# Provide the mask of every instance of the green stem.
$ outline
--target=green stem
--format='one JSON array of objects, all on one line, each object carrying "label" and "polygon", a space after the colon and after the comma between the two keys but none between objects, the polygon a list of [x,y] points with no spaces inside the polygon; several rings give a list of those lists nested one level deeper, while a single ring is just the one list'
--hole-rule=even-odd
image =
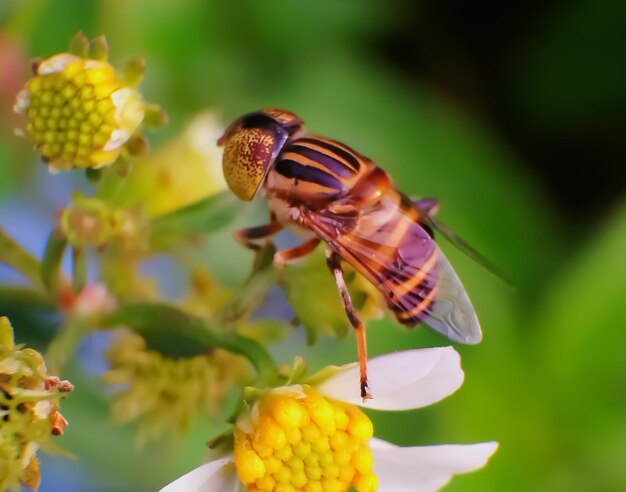
[{"label": "green stem", "polygon": [[40,271],[40,266],[39,261],[11,237],[8,234],[4,229],[0,228],[0,262],[8,265],[24,275],[27,278],[36,286],[41,286]]},{"label": "green stem", "polygon": [[53,300],[46,294],[39,291],[28,288],[20,287],[16,286],[0,285],[0,305],[21,306],[29,306],[30,309],[39,309],[53,310],[57,308]]},{"label": "green stem", "polygon": [[72,289],[75,295],[76,294],[80,293],[84,287],[87,281],[87,275],[86,256],[83,248],[74,246],[72,249]]},{"label": "green stem", "polygon": [[41,279],[45,287],[52,292],[56,292],[60,283],[61,267],[61,263],[68,243],[66,238],[59,229],[54,229],[50,234],[46,245],[40,271],[41,271]]}]

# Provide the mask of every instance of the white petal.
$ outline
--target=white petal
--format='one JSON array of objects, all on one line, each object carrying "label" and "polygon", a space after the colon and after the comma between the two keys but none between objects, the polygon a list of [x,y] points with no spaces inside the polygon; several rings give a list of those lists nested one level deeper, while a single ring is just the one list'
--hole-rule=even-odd
[{"label": "white petal", "polygon": [[22,89],[17,96],[13,107],[13,111],[18,114],[25,113],[29,106],[30,102],[30,98],[29,93],[26,89]]},{"label": "white petal", "polygon": [[240,482],[235,473],[232,455],[204,464],[179,478],[162,489],[160,492],[236,492],[239,488]]},{"label": "white petal", "polygon": [[462,385],[464,375],[460,365],[460,356],[453,347],[437,347],[396,352],[373,358],[368,363],[369,388],[374,398],[362,403],[359,391],[359,369],[357,364],[346,365],[342,370],[319,385],[318,390],[329,397],[368,408],[382,410],[404,410],[423,407],[439,401],[452,393]]},{"label": "white petal", "polygon": [[480,443],[465,445],[444,445],[417,447],[399,447],[377,439],[371,439],[370,444],[374,462],[374,471],[378,478],[379,490],[387,492],[429,492],[436,491],[448,483],[454,474],[466,473],[482,468],[490,457],[497,449],[499,443],[493,442]]},{"label": "white petal", "polygon": [[51,57],[43,61],[38,65],[37,70],[37,75],[45,75],[60,72],[64,70],[66,66],[75,61],[80,59],[74,55],[67,53],[63,53]]},{"label": "white petal", "polygon": [[117,129],[113,130],[109,139],[105,144],[102,149],[103,151],[108,152],[112,151],[117,149],[126,143],[130,136],[128,132],[124,130]]}]

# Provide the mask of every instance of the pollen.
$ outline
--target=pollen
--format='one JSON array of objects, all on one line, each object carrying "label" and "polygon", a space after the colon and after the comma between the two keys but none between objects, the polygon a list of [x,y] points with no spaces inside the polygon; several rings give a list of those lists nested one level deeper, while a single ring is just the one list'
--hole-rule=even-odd
[{"label": "pollen", "polygon": [[120,81],[113,67],[107,62],[83,58],[66,53],[62,53],[45,60],[37,66],[35,75],[27,83],[16,99],[14,110],[26,116],[25,134],[32,139],[43,160],[53,169],[60,170],[75,168],[99,168],[112,163],[119,156],[123,146],[142,121],[145,107],[140,94],[136,90],[125,87]]},{"label": "pollen", "polygon": [[261,400],[255,403],[245,418],[240,418],[235,435],[234,455],[237,474],[248,491],[282,491],[303,492],[328,491],[345,492],[352,488],[360,492],[371,492],[377,489],[377,479],[373,472],[373,459],[368,443],[374,433],[371,421],[361,410],[354,406],[328,399],[309,386],[274,389]]}]

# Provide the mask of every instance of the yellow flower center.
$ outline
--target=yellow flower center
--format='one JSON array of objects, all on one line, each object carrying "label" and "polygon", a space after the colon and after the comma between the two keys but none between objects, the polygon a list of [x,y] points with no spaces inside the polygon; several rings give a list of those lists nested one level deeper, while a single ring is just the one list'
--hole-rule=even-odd
[{"label": "yellow flower center", "polygon": [[[80,58],[61,53],[43,62],[38,69],[38,74],[26,83],[24,104],[27,108],[26,133],[34,139],[38,150],[47,162],[62,169],[72,167],[96,168],[110,163],[118,157],[121,146],[135,128],[119,133],[124,111],[122,105],[127,104],[129,99],[135,102],[140,101],[140,95],[131,89],[123,89],[112,66],[105,62]],[[132,124],[136,127],[141,120],[142,114],[133,116]]]},{"label": "yellow flower center", "polygon": [[235,445],[234,452],[237,474],[249,491],[304,492],[345,492],[352,486],[359,492],[376,491],[377,479],[372,470],[373,460],[368,444],[373,434],[373,426],[368,417],[357,407],[325,398],[309,386],[300,386],[273,391],[254,407],[248,417],[239,420],[235,434]]}]

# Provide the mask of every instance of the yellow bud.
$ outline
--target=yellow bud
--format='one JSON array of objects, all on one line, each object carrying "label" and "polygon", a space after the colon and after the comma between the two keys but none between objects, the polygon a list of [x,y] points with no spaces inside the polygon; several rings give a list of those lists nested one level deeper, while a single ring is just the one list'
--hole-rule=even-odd
[{"label": "yellow bud", "polygon": [[304,471],[301,470],[293,474],[291,479],[291,483],[296,489],[300,489],[307,483],[308,479],[304,472]]},{"label": "yellow bud", "polygon": [[333,408],[327,400],[317,394],[311,394],[305,401],[305,405],[306,405],[312,420],[320,427],[320,431],[325,434],[330,434],[335,431],[334,416]]},{"label": "yellow bud", "polygon": [[352,482],[354,477],[355,477],[356,471],[353,467],[346,466],[347,463],[341,464],[337,461],[340,470],[338,478],[340,480],[343,482],[350,483]]},{"label": "yellow bud", "polygon": [[318,427],[314,425],[308,425],[302,429],[302,436],[306,441],[313,442],[317,440],[321,437],[321,433]]},{"label": "yellow bud", "polygon": [[342,482],[337,479],[333,479],[324,478],[322,481],[322,487],[325,492],[345,492],[345,486]]},{"label": "yellow bud", "polygon": [[275,472],[273,476],[279,484],[287,484],[290,482],[291,478],[291,471],[288,467],[282,466],[280,469]]},{"label": "yellow bud", "polygon": [[254,482],[259,478],[263,477],[266,471],[264,463],[260,457],[252,448],[248,439],[247,438],[243,438],[236,441],[237,445],[235,447],[234,454],[237,474],[242,482],[245,484],[249,484]]},{"label": "yellow bud", "polygon": [[354,480],[353,483],[354,488],[359,492],[376,492],[378,485],[378,481],[377,477],[372,473],[364,475],[357,475]]},{"label": "yellow bud", "polygon": [[[273,491],[276,484],[276,480],[270,475],[267,474],[257,480],[256,485],[259,490],[266,491]],[[251,490],[253,489],[248,489]]]},{"label": "yellow bud", "polygon": [[363,474],[370,472],[372,468],[373,464],[373,460],[371,452],[369,448],[363,445],[353,454],[351,462],[352,464],[356,469],[356,470]]},{"label": "yellow bud", "polygon": [[323,492],[322,485],[319,481],[316,481],[312,482],[308,482],[304,488],[304,492]]},{"label": "yellow bud", "polygon": [[258,442],[263,445],[273,449],[280,449],[286,446],[287,440],[285,432],[271,416],[264,416],[260,422],[254,435],[254,443]]},{"label": "yellow bud", "polygon": [[288,462],[292,459],[294,455],[293,450],[291,446],[285,446],[275,451],[275,456],[280,459],[283,463],[287,463]]},{"label": "yellow bud", "polygon": [[300,427],[304,417],[305,411],[301,406],[299,402],[294,399],[281,396],[278,396],[268,401],[269,409],[273,417],[282,427],[295,428]]},{"label": "yellow bud", "polygon": [[305,472],[307,476],[310,480],[320,480],[322,476],[322,468],[318,465],[319,466],[309,467],[305,468]]},{"label": "yellow bud", "polygon": [[296,492],[295,488],[289,483],[278,483],[275,488],[275,492]]},{"label": "yellow bud", "polygon": [[336,428],[343,431],[347,430],[349,421],[348,415],[346,413],[344,408],[338,406],[334,408],[334,419]]},{"label": "yellow bud", "polygon": [[302,440],[302,433],[300,429],[296,428],[286,428],[285,431],[288,443],[292,445],[297,443]]},{"label": "yellow bud", "polygon": [[373,437],[373,426],[370,419],[362,412],[356,408],[357,411],[351,410],[349,412],[349,419],[348,432],[357,439],[361,441],[367,441]]},{"label": "yellow bud", "polygon": [[268,474],[273,474],[277,472],[283,465],[283,464],[280,459],[274,456],[269,456],[268,458],[264,459],[264,463]]},{"label": "yellow bud", "polygon": [[292,456],[289,460],[283,460],[288,463],[287,464],[291,470],[291,471],[295,473],[296,472],[303,471],[305,466],[303,461],[300,457],[296,456]]}]

